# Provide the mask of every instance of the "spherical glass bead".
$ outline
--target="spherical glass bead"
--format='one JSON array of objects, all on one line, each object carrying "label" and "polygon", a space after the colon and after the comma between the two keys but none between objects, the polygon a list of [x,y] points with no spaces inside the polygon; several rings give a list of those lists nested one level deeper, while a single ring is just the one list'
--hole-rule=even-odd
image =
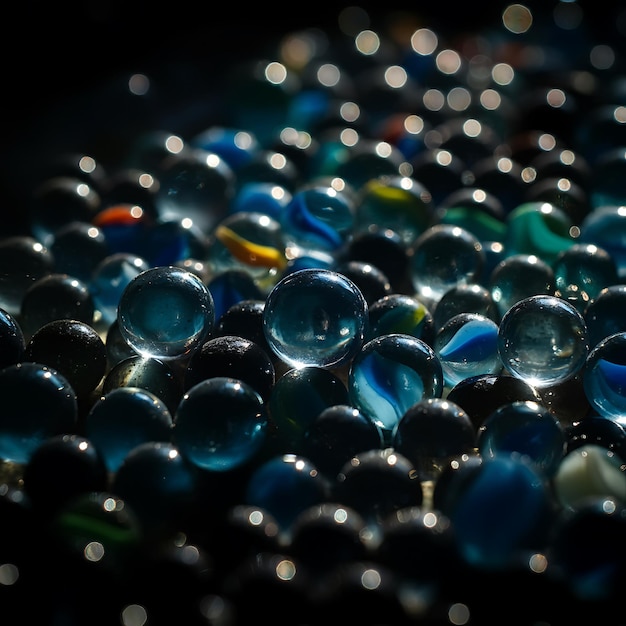
[{"label": "spherical glass bead", "polygon": [[498,349],[503,365],[508,372],[540,388],[563,382],[575,375],[582,369],[589,352],[589,344],[587,328],[582,315],[569,303],[555,296],[537,295],[519,301],[509,309],[500,322],[498,334]]},{"label": "spherical glass bead", "polygon": [[348,377],[348,388],[351,404],[360,410],[379,426],[387,439],[400,418],[415,403],[431,397],[441,397],[443,391],[444,381],[442,366],[433,349],[420,339],[409,335],[399,334],[389,334],[376,337],[366,343],[351,364]]},{"label": "spherical glass bead", "polygon": [[554,295],[555,289],[555,282],[554,271],[550,265],[535,255],[515,254],[506,257],[495,266],[489,278],[488,286],[493,300],[501,317],[515,304],[526,298],[541,294]]},{"label": "spherical glass bead", "polygon": [[102,457],[108,471],[111,475],[115,473],[128,453],[137,446],[145,442],[154,441],[170,442],[173,419],[170,412],[163,400],[147,389],[129,386],[114,388],[98,397],[91,406],[84,419],[84,433],[96,448]]},{"label": "spherical glass bead", "polygon": [[340,263],[327,269],[333,269],[349,279],[358,287],[365,299],[368,305],[392,292],[391,283],[384,273],[378,268],[368,263],[353,260]]},{"label": "spherical glass bead", "polygon": [[435,148],[418,154],[410,161],[413,168],[412,177],[424,185],[431,195],[433,205],[436,207],[453,191],[464,187],[463,176],[466,169],[466,165],[461,158],[444,149]]},{"label": "spherical glass bead", "polygon": [[623,206],[612,204],[594,208],[589,212],[580,225],[580,234],[578,239],[579,243],[593,244],[607,251],[613,259],[617,267],[618,276],[622,281],[626,276],[626,211]]},{"label": "spherical glass bead", "polygon": [[431,227],[416,239],[410,249],[410,269],[412,284],[417,295],[427,303],[437,303],[446,291],[458,285],[478,282],[485,262],[485,254],[479,239],[469,231],[461,227],[448,224],[439,224]]},{"label": "spherical glass bead", "polygon": [[5,401],[0,417],[0,459],[21,464],[27,463],[35,449],[44,441],[52,436],[74,432],[78,418],[78,404],[76,394],[65,377],[53,369],[40,363],[22,362],[0,369],[0,392]]},{"label": "spherical glass bead", "polygon": [[212,296],[209,290],[196,275],[184,269],[172,266],[160,266],[146,270],[131,280],[121,294],[118,310],[118,319],[120,331],[127,341],[138,353],[148,357],[167,359],[173,359],[189,356],[199,347],[213,329],[215,318],[215,310]]},{"label": "spherical glass bead", "polygon": [[231,168],[235,172],[243,165],[249,162],[254,154],[262,148],[256,136],[247,130],[231,127],[213,125],[194,134],[188,142],[190,147],[199,149],[216,154],[224,160]]},{"label": "spherical glass bead", "polygon": [[107,358],[105,344],[97,331],[89,323],[75,319],[59,319],[44,324],[32,335],[25,348],[24,360],[45,364],[59,372],[67,379],[79,398],[84,398],[97,388],[107,370]]},{"label": "spherical glass bead", "polygon": [[437,332],[432,346],[441,364],[446,385],[453,387],[466,378],[483,374],[497,374],[503,369],[498,349],[498,324],[486,316],[476,313],[459,313],[448,320]]},{"label": "spherical glass bead", "polygon": [[557,470],[566,450],[566,438],[564,430],[556,416],[545,407],[535,402],[527,401],[517,401],[499,407],[486,418],[478,430],[477,437],[477,449],[484,459],[504,454],[518,453],[526,457],[547,477],[553,476]]},{"label": "spherical glass bead", "polygon": [[290,274],[277,283],[268,295],[264,310],[264,330],[271,349],[284,361],[294,367],[310,366],[335,367],[348,363],[362,346],[367,328],[367,302],[357,286],[348,278],[332,270],[320,269],[305,269]]},{"label": "spherical glass bead", "polygon": [[205,470],[224,472],[237,468],[252,459],[262,446],[266,438],[268,426],[268,417],[263,400],[257,391],[247,383],[241,380],[224,376],[217,376],[202,381],[191,387],[183,396],[175,412],[172,440],[180,451],[191,463]]},{"label": "spherical glass bead", "polygon": [[212,275],[208,278],[206,285],[212,296],[216,321],[230,308],[244,301],[263,299],[274,284],[271,280],[269,285],[261,285],[250,272],[242,268],[229,268]]},{"label": "spherical glass bead", "polygon": [[50,250],[31,236],[17,235],[0,240],[0,306],[8,313],[15,316],[19,316],[23,297],[28,288],[37,280],[55,271],[54,258]]},{"label": "spherical glass bead", "polygon": [[583,387],[587,398],[592,407],[599,415],[616,421],[626,427],[626,332],[619,332],[603,338],[590,352],[586,361],[582,376]]},{"label": "spherical glass bead", "polygon": [[237,190],[230,204],[230,212],[251,212],[262,213],[280,221],[282,212],[291,200],[293,196],[285,187],[269,182],[250,182]]},{"label": "spherical glass bead", "polygon": [[146,260],[139,256],[129,253],[114,253],[104,258],[93,271],[89,285],[97,312],[103,324],[109,325],[117,320],[118,307],[120,298],[124,290],[130,281],[143,271],[151,268]]},{"label": "spherical glass bead", "polygon": [[433,317],[425,304],[415,297],[406,294],[392,293],[373,302],[369,307],[369,323],[368,340],[380,335],[391,334],[407,334],[420,339],[431,346],[435,335]]},{"label": "spherical glass bead", "polygon": [[462,313],[477,313],[498,323],[500,316],[489,289],[484,285],[476,283],[455,286],[443,294],[432,313],[434,329],[438,330],[455,315]]},{"label": "spherical glass bead", "polygon": [[309,460],[296,454],[284,454],[269,458],[252,472],[245,488],[245,503],[261,507],[269,512],[276,520],[280,528],[287,532],[300,514],[310,507],[328,501],[329,487],[327,480]]},{"label": "spherical glass bead", "polygon": [[475,429],[469,417],[461,407],[446,399],[438,398],[426,398],[414,404],[402,415],[392,432],[392,442],[393,448],[410,460],[422,480],[432,480],[437,478],[440,472],[449,459],[473,452],[476,441]]},{"label": "spherical glass bead", "polygon": [[608,336],[617,333],[626,331],[626,285],[621,283],[608,286],[601,290],[593,301],[589,303],[583,314],[588,330],[591,349]]}]

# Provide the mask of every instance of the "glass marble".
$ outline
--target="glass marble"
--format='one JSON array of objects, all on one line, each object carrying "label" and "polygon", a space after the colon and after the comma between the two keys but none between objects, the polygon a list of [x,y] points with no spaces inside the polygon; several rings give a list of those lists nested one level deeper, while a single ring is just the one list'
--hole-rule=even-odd
[{"label": "glass marble", "polygon": [[55,271],[55,263],[54,258],[50,250],[33,237],[25,235],[17,235],[3,239],[0,243],[0,306],[10,315],[19,316],[23,297],[27,289],[37,280]]},{"label": "glass marble", "polygon": [[203,342],[213,329],[216,315],[212,296],[209,290],[195,274],[176,266],[157,266],[144,271],[131,280],[121,294],[118,309],[118,319],[120,331],[126,340],[138,353],[148,357],[167,359],[176,359],[190,356]]},{"label": "glass marble", "polygon": [[261,507],[273,516],[281,529],[287,532],[300,514],[310,507],[328,501],[329,493],[329,482],[307,458],[296,454],[283,454],[270,457],[251,472],[245,488],[244,503]]},{"label": "glass marble", "polygon": [[280,214],[280,222],[290,257],[319,252],[336,253],[346,241],[354,229],[355,221],[355,206],[351,194],[322,183],[312,182],[296,189],[291,200]]},{"label": "glass marble", "polygon": [[587,358],[582,375],[583,388],[586,396],[591,406],[600,416],[614,420],[626,427],[626,355],[624,351],[626,346],[626,332],[618,332],[603,339],[591,350]]},{"label": "glass marble", "polygon": [[303,453],[308,430],[324,410],[335,405],[348,404],[348,393],[344,381],[329,369],[314,366],[290,369],[277,379],[271,391],[267,406],[278,439],[288,452]]},{"label": "glass marble", "polygon": [[587,188],[591,169],[590,164],[582,154],[570,149],[562,147],[555,147],[554,149],[537,155],[530,161],[529,165],[535,172],[535,180],[556,179],[564,178],[574,182],[582,188]]},{"label": "glass marble", "polygon": [[119,362],[107,372],[102,383],[102,393],[106,394],[112,390],[121,387],[138,387],[149,391],[161,399],[173,415],[184,391],[182,378],[177,370],[173,368],[170,361],[164,361],[153,358],[145,358],[136,354]]},{"label": "glass marble", "polygon": [[581,243],[596,245],[605,250],[612,258],[616,265],[619,278],[621,283],[626,276],[626,208],[617,204],[594,207],[584,219],[580,225],[580,234],[578,240]]},{"label": "glass marble", "polygon": [[436,306],[432,315],[434,329],[438,330],[454,316],[463,313],[473,313],[481,315],[498,323],[500,316],[489,289],[484,285],[476,283],[455,286],[443,294]]},{"label": "glass marble", "polygon": [[472,453],[476,443],[476,432],[469,417],[462,408],[451,401],[441,398],[426,398],[412,405],[400,418],[393,430],[391,439],[393,448],[410,460],[422,480],[436,480],[446,462],[453,457]]},{"label": "glass marble", "polygon": [[380,427],[387,441],[398,421],[411,406],[424,399],[442,396],[444,385],[444,378],[441,364],[433,349],[420,339],[406,334],[386,334],[374,338],[367,342],[353,360],[348,375],[348,388],[351,404],[360,410]]},{"label": "glass marble", "polygon": [[159,182],[154,175],[140,168],[128,167],[122,167],[108,175],[102,194],[102,207],[129,204],[140,207],[147,214],[156,218],[158,214],[155,202],[157,193],[160,186]]},{"label": "glass marble", "polygon": [[0,459],[22,465],[27,463],[38,446],[52,436],[74,432],[78,419],[78,405],[76,393],[64,376],[48,366],[38,363],[22,362],[0,369],[0,392],[5,400],[3,410],[0,416]]},{"label": "glass marble", "polygon": [[94,300],[88,284],[67,274],[52,273],[35,281],[26,291],[23,296],[20,311],[20,324],[25,336],[29,338],[40,328],[46,324],[55,320],[66,319],[71,319],[90,324],[94,323],[95,305]]},{"label": "glass marble", "polygon": [[229,268],[209,277],[206,284],[213,299],[216,320],[221,318],[229,309],[243,302],[253,300],[261,300],[266,296],[268,288],[261,286],[249,272],[241,268]]},{"label": "glass marble", "polygon": [[455,117],[435,126],[435,132],[439,133],[440,140],[434,143],[433,148],[448,151],[459,158],[470,168],[479,161],[493,155],[499,145],[499,140],[494,130],[486,124],[472,118]]},{"label": "glass marble", "polygon": [[275,184],[285,188],[293,195],[303,181],[301,175],[295,162],[284,153],[270,148],[266,148],[256,153],[251,160],[240,168],[237,172],[235,192],[252,183],[262,182]]},{"label": "glass marble", "polygon": [[433,316],[428,308],[417,298],[408,294],[392,293],[382,297],[370,304],[369,309],[369,323],[368,340],[381,335],[392,334],[405,334],[413,336],[432,346],[435,334]]},{"label": "glass marble", "polygon": [[185,388],[189,389],[206,379],[220,376],[238,379],[250,386],[261,396],[264,401],[268,400],[276,379],[276,372],[272,361],[267,352],[252,340],[235,335],[220,335],[209,338],[196,350],[187,363],[184,375]]},{"label": "glass marble", "polygon": [[104,258],[95,268],[88,284],[96,307],[96,314],[104,325],[109,325],[118,320],[117,316],[119,301],[124,290],[130,281],[143,271],[151,267],[144,258],[130,253],[114,253]]},{"label": "glass marble", "polygon": [[471,232],[483,243],[494,241],[505,242],[507,234],[506,215],[499,199],[494,195],[484,189],[474,186],[466,186],[451,193],[440,202],[435,213],[436,223],[449,224],[459,226]]},{"label": "glass marble", "polygon": [[103,491],[108,487],[107,473],[103,458],[98,449],[88,438],[77,434],[59,434],[46,439],[34,450],[24,468],[23,477],[23,487],[34,507],[46,517],[52,515],[72,500],[87,493]]},{"label": "glass marble", "polygon": [[512,376],[502,371],[497,374],[484,374],[466,378],[450,389],[446,395],[446,399],[460,406],[468,415],[477,431],[491,413],[510,403],[527,401],[540,403],[542,398],[538,391],[528,383],[520,378]]},{"label": "glass marble", "polygon": [[311,422],[304,435],[303,454],[313,462],[319,470],[334,479],[341,469],[345,462],[358,453],[373,449],[382,449],[384,444],[383,435],[378,425],[357,409],[347,404],[336,404],[324,408]]},{"label": "glass marble", "polygon": [[99,396],[91,405],[85,416],[83,427],[85,435],[96,448],[101,456],[108,472],[111,476],[118,470],[125,457],[135,447],[143,443],[151,441],[170,442],[173,420],[172,415],[163,400],[147,389],[128,386],[115,388]]},{"label": "glass marble", "polygon": [[25,337],[17,318],[0,307],[0,369],[17,363],[22,360],[24,354],[26,343]]},{"label": "glass marble", "polygon": [[584,367],[589,351],[589,343],[587,327],[581,314],[569,303],[555,296],[537,295],[522,300],[511,307],[503,317],[499,325],[498,338],[498,349],[504,368],[511,374],[525,380],[535,387],[540,388],[560,383],[577,374]]},{"label": "glass marble", "polygon": [[[454,472],[447,474],[445,482],[435,484],[434,499],[440,506],[440,511],[450,519],[458,549],[464,562],[483,571],[503,572],[523,555],[545,550],[547,545],[553,504],[549,485],[539,470],[519,455],[501,455],[480,460],[472,456],[473,462],[460,464]],[[437,492],[445,488],[446,496]]]},{"label": "glass marble", "polygon": [[434,219],[434,210],[431,194],[422,183],[410,177],[397,176],[389,178],[379,178],[371,180],[365,184],[358,198],[355,209],[355,231],[366,230],[370,225],[374,224],[382,228],[389,228],[398,234],[407,245],[424,232],[432,223]]},{"label": "glass marble", "polygon": [[573,245],[577,241],[572,234],[573,222],[562,209],[548,202],[534,201],[522,203],[507,215],[507,235],[504,243],[509,255],[518,254],[534,255],[551,265],[559,254]]},{"label": "glass marble", "polygon": [[332,501],[351,507],[359,513],[368,524],[375,527],[396,510],[412,506],[420,506],[425,499],[420,476],[411,462],[406,456],[390,447],[386,447],[382,449],[365,451],[357,454],[345,463],[333,484]]},{"label": "glass marble", "polygon": [[347,242],[344,254],[339,258],[343,261],[354,260],[369,263],[378,268],[387,276],[394,291],[401,293],[409,293],[412,288],[409,279],[409,256],[408,247],[399,234],[390,229],[371,226],[367,230],[354,233],[353,237]]},{"label": "glass marble", "polygon": [[565,427],[566,441],[566,452],[568,453],[579,447],[589,444],[595,444],[606,448],[614,452],[622,458],[626,458],[626,430],[617,421],[591,413]]},{"label": "glass marble", "polygon": [[553,263],[557,294],[560,292],[566,294],[571,291],[577,291],[582,295],[578,298],[580,312],[584,315],[589,302],[595,299],[603,288],[619,283],[616,263],[608,252],[594,244],[577,243],[560,254]]},{"label": "glass marble", "polygon": [[161,183],[155,200],[160,219],[190,219],[203,233],[208,234],[226,214],[235,189],[235,175],[230,166],[216,154],[201,149],[191,149],[168,157],[161,162],[157,176]]},{"label": "glass marble", "polygon": [[566,509],[575,510],[593,498],[611,497],[622,503],[626,502],[626,468],[623,458],[614,452],[601,445],[593,443],[588,443],[568,452],[563,458],[552,480],[554,493],[559,504]]},{"label": "glass marble", "polygon": [[585,218],[591,209],[587,192],[583,187],[574,181],[567,178],[558,178],[535,179],[529,186],[525,198],[525,203],[547,203],[562,212],[565,217],[564,224],[568,219],[573,227],[572,232],[575,236],[578,234],[577,227]]},{"label": "glass marble", "polygon": [[188,141],[190,147],[199,149],[216,154],[226,162],[235,173],[243,165],[249,163],[255,153],[261,149],[261,145],[255,134],[242,128],[213,125],[194,134]]},{"label": "glass marble", "polygon": [[385,274],[378,268],[368,263],[353,260],[337,264],[327,269],[333,269],[349,279],[358,287],[367,302],[368,306],[383,297],[392,293],[391,283]]},{"label": "glass marble", "polygon": [[555,474],[566,451],[566,438],[564,430],[557,417],[544,406],[532,401],[516,401],[499,407],[486,418],[478,430],[476,443],[479,452],[483,458],[490,458],[503,454],[517,453],[525,456],[548,478]]},{"label": "glass marble", "polygon": [[186,521],[194,509],[198,495],[199,476],[197,467],[188,461],[173,443],[169,442],[150,441],[139,444],[128,453],[113,476],[110,489],[127,504],[135,514],[140,524],[144,536],[148,538],[163,537],[184,529]]},{"label": "glass marble", "polygon": [[487,286],[491,293],[491,297],[497,308],[500,318],[514,305],[526,298],[543,294],[553,296],[556,290],[554,271],[551,265],[534,255],[514,254],[506,257],[495,266],[489,278]]},{"label": "glass marble", "polygon": [[73,221],[89,223],[101,207],[101,195],[88,183],[75,176],[53,176],[41,182],[33,192],[29,215],[32,236],[44,245],[48,246],[58,230]]},{"label": "glass marble", "polygon": [[456,314],[447,321],[437,332],[432,346],[441,364],[445,383],[448,387],[453,387],[466,378],[483,374],[497,374],[503,369],[498,348],[499,326],[494,320],[481,314],[468,312]]},{"label": "glass marble", "polygon": [[483,189],[498,198],[505,214],[509,213],[515,208],[523,203],[526,186],[523,177],[523,168],[517,161],[509,157],[497,155],[490,155],[474,163],[471,170],[474,186]]},{"label": "glass marble", "polygon": [[294,367],[312,366],[325,367],[336,367],[348,363],[362,347],[367,329],[368,315],[368,306],[363,294],[351,280],[335,271],[323,269],[305,269],[287,275],[271,290],[266,300],[263,319],[266,338],[271,348],[280,359]]},{"label": "glass marble", "polygon": [[127,253],[139,255],[143,253],[142,249],[155,223],[155,218],[144,211],[142,207],[131,203],[121,203],[102,208],[89,223],[98,229],[104,234],[109,254],[122,253]]},{"label": "glass marble", "polygon": [[583,314],[588,331],[591,349],[608,336],[617,333],[626,331],[626,284],[617,283],[604,288],[599,292],[594,300],[588,304]]},{"label": "glass marble", "polygon": [[264,444],[268,429],[268,416],[263,399],[253,387],[242,380],[225,376],[216,376],[201,381],[189,388],[183,396],[174,415],[174,422],[172,440],[182,455],[192,463],[202,469],[217,472],[228,472],[243,465],[252,459]]},{"label": "glass marble", "polygon": [[286,238],[278,220],[264,213],[247,211],[242,211],[228,215],[217,224],[211,235],[205,259],[215,275],[229,268],[243,269],[253,276],[260,286],[266,291],[274,285],[287,265],[286,250]]},{"label": "glass marble", "polygon": [[65,377],[80,399],[87,397],[101,382],[107,370],[107,357],[105,344],[98,332],[89,323],[75,319],[59,319],[44,324],[31,336],[25,348],[24,360],[44,364],[54,369]]},{"label": "glass marble", "polygon": [[57,230],[50,243],[49,248],[54,260],[56,272],[67,274],[84,282],[89,283],[93,272],[99,263],[109,254],[109,250],[104,233],[97,227],[85,222],[71,222]]},{"label": "glass marble", "polygon": [[469,231],[461,227],[448,224],[437,224],[428,229],[414,241],[410,249],[410,270],[413,287],[417,295],[433,308],[447,290],[459,285],[477,282],[485,263],[485,254],[479,239]]},{"label": "glass marble", "polygon": [[293,194],[283,186],[268,182],[251,182],[237,189],[230,205],[230,212],[253,212],[265,214],[280,222],[282,212],[292,199]]},{"label": "glass marble", "polygon": [[150,266],[165,265],[178,265],[190,258],[206,259],[209,248],[209,241],[207,236],[193,223],[181,217],[181,219],[169,219],[155,221],[143,236],[137,250],[140,256],[146,259]]}]

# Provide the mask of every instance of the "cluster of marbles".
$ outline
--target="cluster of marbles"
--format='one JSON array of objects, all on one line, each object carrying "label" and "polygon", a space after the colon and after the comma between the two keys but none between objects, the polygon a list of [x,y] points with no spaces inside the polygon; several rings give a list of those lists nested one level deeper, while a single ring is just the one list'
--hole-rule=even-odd
[{"label": "cluster of marbles", "polygon": [[[375,28],[356,27],[368,14],[354,6],[341,12],[340,22],[354,25],[336,38],[314,29],[288,33],[273,49],[274,61],[256,58],[230,73],[220,113],[191,127],[151,130],[132,141],[119,163],[69,154],[35,189],[30,206],[30,231],[0,239],[0,515],[8,530],[0,538],[0,582],[10,605],[19,606],[53,574],[50,555],[68,564],[68,574],[47,587],[42,605],[28,610],[43,623],[140,624],[175,616],[179,624],[231,626],[271,617],[280,605],[299,622],[318,623],[341,608],[373,623],[487,623],[494,620],[492,588],[520,611],[520,623],[567,623],[570,618],[607,617],[620,605],[626,570],[626,291],[626,146],[623,65],[597,62],[598,46],[583,26],[564,26],[577,3],[564,3],[541,24],[543,60],[531,60],[535,34],[515,31],[531,13],[521,5],[510,5],[498,30],[468,37],[458,52],[436,31],[420,25],[403,41]],[[106,584],[110,604],[100,617],[88,591]],[[35,532],[46,539],[46,556],[27,546]],[[596,85],[584,93],[575,73]],[[579,37],[575,47],[565,35],[571,27]],[[527,590],[543,600],[527,607]],[[69,589],[80,590],[74,605],[67,600]]]}]

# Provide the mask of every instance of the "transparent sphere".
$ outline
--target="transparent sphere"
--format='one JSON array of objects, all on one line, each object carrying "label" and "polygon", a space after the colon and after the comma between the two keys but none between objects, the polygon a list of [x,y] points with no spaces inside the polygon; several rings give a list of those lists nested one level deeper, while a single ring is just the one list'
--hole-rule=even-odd
[{"label": "transparent sphere", "polygon": [[174,417],[173,441],[183,455],[192,463],[203,469],[215,471],[227,471],[240,466],[247,461],[258,451],[265,440],[268,422],[267,414],[261,396],[249,385],[243,381],[233,378],[220,376],[206,379],[196,384],[188,390],[181,400]]},{"label": "transparent sphere", "polygon": [[566,381],[578,373],[582,368],[589,352],[588,332],[584,319],[575,307],[566,301],[554,296],[544,295],[535,295],[520,301],[509,309],[500,322],[498,336],[498,350],[505,369],[512,375],[522,379],[536,387],[547,387]]},{"label": "transparent sphere", "polygon": [[334,367],[348,362],[362,347],[367,330],[368,318],[368,306],[362,292],[350,279],[332,270],[311,268],[299,270],[286,276],[269,292],[264,309],[263,325],[268,344],[278,357],[293,367],[313,366]]},{"label": "transparent sphere", "polygon": [[137,276],[127,285],[122,294],[118,309],[118,320],[120,332],[131,347],[142,356],[163,359],[174,359],[190,355],[206,338],[212,330],[215,320],[215,310],[211,293],[198,276],[182,268],[170,266],[161,266],[148,269]]},{"label": "transparent sphere", "polygon": [[420,339],[406,334],[389,334],[376,337],[365,344],[351,364],[348,381],[348,386],[351,403],[358,408],[381,428],[385,437],[389,439],[394,428],[400,419],[412,405],[424,399],[442,396],[444,380],[441,364],[433,349]]},{"label": "transparent sphere", "polygon": [[626,427],[626,332],[620,332],[611,335],[600,341],[590,352],[584,367],[582,380],[585,394],[589,402],[599,415],[616,421]]},{"label": "transparent sphere", "polygon": [[496,374],[501,371],[502,365],[498,351],[498,324],[491,319],[483,315],[475,313],[460,313],[448,320],[436,334],[433,347],[441,363],[446,384],[452,387],[468,377],[484,374]]},{"label": "transparent sphere", "polygon": [[461,227],[448,224],[439,224],[430,228],[417,238],[410,250],[410,272],[413,286],[418,296],[428,303],[437,303],[447,291],[459,285],[477,282],[480,276],[486,261],[485,253],[479,240],[469,231]]}]

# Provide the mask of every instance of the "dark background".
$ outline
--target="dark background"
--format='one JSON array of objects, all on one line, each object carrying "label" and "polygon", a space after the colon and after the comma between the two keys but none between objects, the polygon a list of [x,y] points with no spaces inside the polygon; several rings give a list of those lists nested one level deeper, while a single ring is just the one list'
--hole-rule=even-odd
[{"label": "dark background", "polygon": [[[2,91],[3,129],[0,144],[0,196],[7,218],[0,230],[0,237],[25,226],[26,201],[39,166],[54,153],[67,149],[88,150],[116,132],[133,132],[132,125],[146,121],[119,102],[113,105],[109,97],[111,87],[133,72],[146,72],[160,77],[162,89],[158,95],[166,123],[168,110],[181,112],[180,102],[190,102],[195,94],[209,98],[232,63],[268,51],[280,36],[292,30],[313,27],[336,31],[339,11],[353,3],[291,3],[286,9],[283,4],[256,3],[249,7],[239,2],[204,3],[181,0],[157,7],[157,3],[141,3],[136,0],[89,0],[85,2],[45,3],[22,2],[13,7],[10,15],[4,15],[0,48]],[[381,27],[391,13],[409,12],[425,24],[451,36],[458,32],[479,31],[499,23],[502,8],[510,2],[453,2],[437,1],[389,4],[385,2],[358,4],[369,13],[373,27]],[[617,25],[619,2],[581,1],[588,27],[604,40],[623,46],[624,38]],[[557,2],[534,0],[525,4],[537,11],[550,10]]]}]

